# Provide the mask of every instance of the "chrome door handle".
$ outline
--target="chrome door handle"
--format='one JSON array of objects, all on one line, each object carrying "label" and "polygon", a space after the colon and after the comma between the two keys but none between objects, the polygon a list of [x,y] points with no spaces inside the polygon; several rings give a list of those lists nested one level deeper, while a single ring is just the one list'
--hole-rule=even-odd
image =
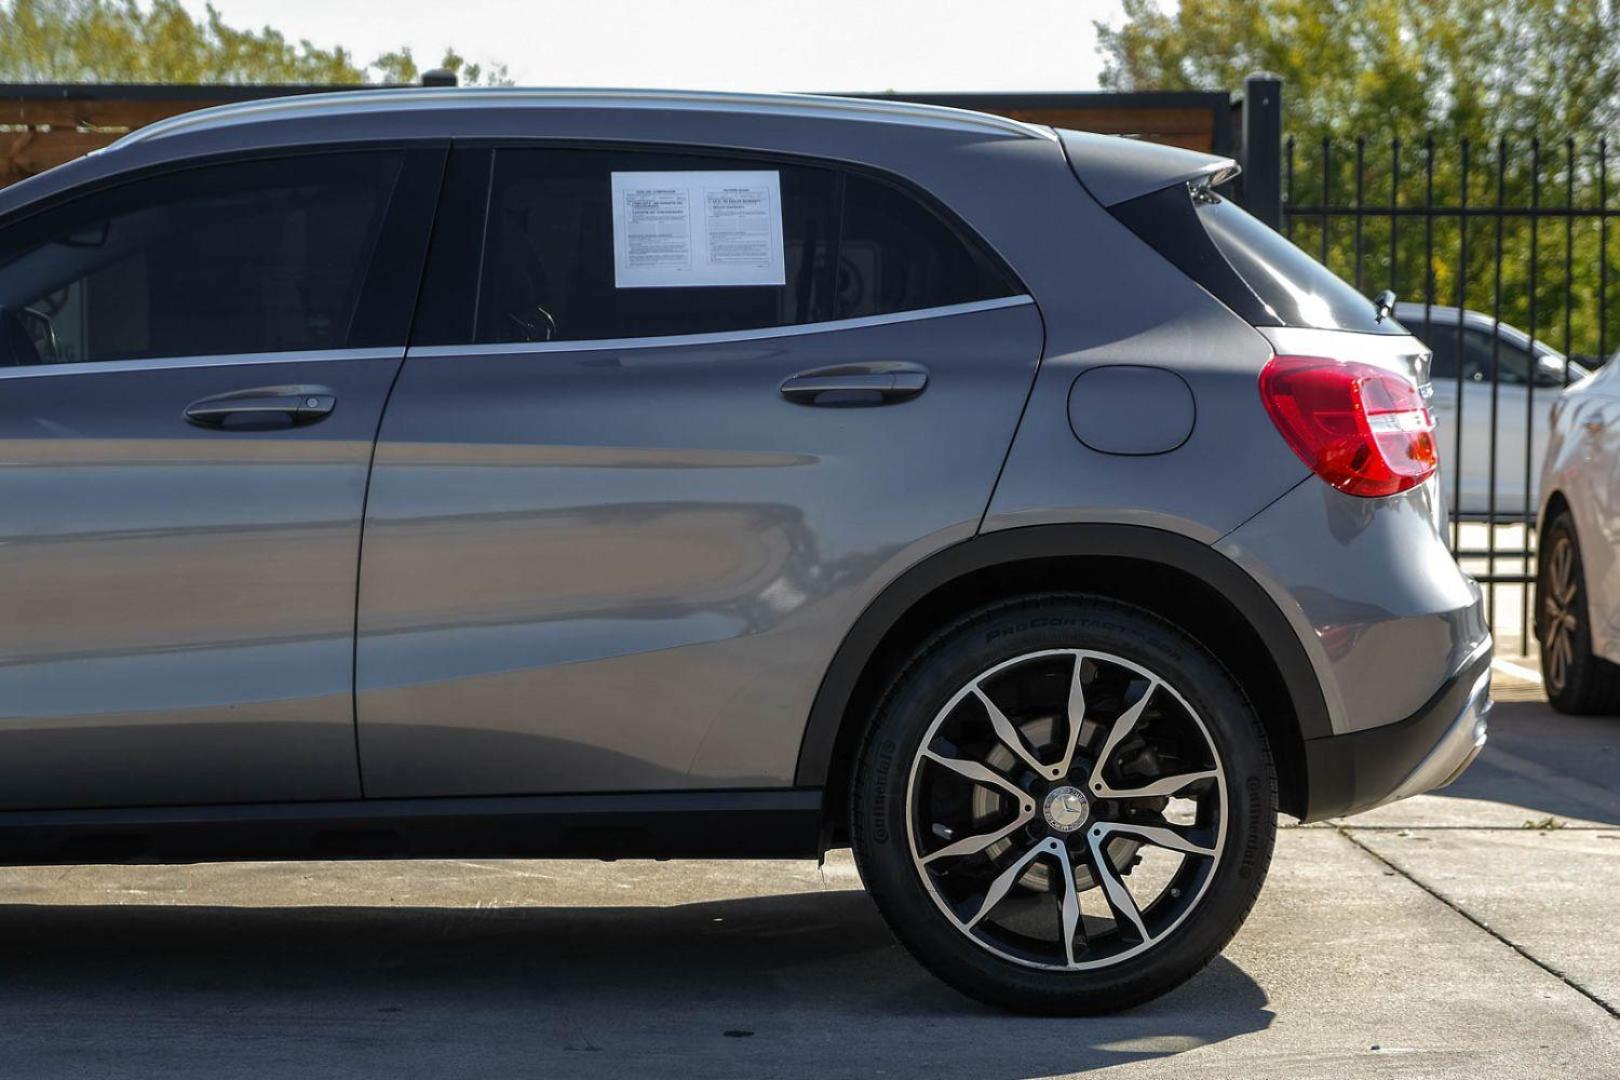
[{"label": "chrome door handle", "polygon": [[323,386],[280,386],[241,390],[200,399],[184,409],[184,419],[195,425],[220,429],[233,419],[281,421],[288,427],[315,422],[331,414],[335,407],[335,395],[331,389]]},{"label": "chrome door handle", "polygon": [[789,400],[801,404],[831,406],[853,406],[886,404],[908,400],[920,394],[927,387],[928,373],[921,365],[892,362],[839,365],[802,372],[787,379],[780,386],[780,393]]}]

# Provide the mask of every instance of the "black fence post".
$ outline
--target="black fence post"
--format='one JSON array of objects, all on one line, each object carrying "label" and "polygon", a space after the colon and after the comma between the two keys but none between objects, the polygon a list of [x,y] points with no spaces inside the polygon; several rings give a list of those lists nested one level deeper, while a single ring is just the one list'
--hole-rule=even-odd
[{"label": "black fence post", "polygon": [[1240,162],[1242,166],[1242,202],[1249,212],[1274,229],[1281,228],[1282,213],[1282,79],[1278,76],[1264,71],[1249,75],[1244,81]]}]

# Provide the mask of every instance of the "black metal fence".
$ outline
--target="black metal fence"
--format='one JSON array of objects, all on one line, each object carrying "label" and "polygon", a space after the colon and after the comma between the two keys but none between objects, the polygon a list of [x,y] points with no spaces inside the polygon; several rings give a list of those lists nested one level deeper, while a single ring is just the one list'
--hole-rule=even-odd
[{"label": "black metal fence", "polygon": [[[1491,619],[1495,622],[1498,586],[1529,584],[1535,577],[1535,518],[1547,414],[1560,388],[1609,356],[1620,321],[1620,290],[1611,290],[1609,222],[1620,210],[1610,206],[1608,140],[1498,140],[1484,147],[1462,140],[1297,140],[1290,136],[1282,146],[1280,226],[1288,237],[1366,293],[1389,288],[1417,307],[1403,308],[1397,317],[1432,346],[1445,494],[1452,513],[1451,549],[1487,588]],[[1521,641],[1528,643],[1529,602],[1520,605]]]}]

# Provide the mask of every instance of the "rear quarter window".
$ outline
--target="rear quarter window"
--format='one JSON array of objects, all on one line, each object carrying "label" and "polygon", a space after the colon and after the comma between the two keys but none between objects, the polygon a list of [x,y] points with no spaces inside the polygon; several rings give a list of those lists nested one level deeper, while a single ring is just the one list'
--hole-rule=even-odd
[{"label": "rear quarter window", "polygon": [[1191,192],[1197,215],[1214,244],[1244,282],[1283,325],[1382,334],[1406,334],[1406,329],[1390,316],[1378,320],[1373,302],[1281,235],[1215,192],[1202,189]]},{"label": "rear quarter window", "polygon": [[1206,186],[1178,184],[1114,206],[1111,212],[1138,236],[1252,325],[1301,327],[1399,335],[1407,332],[1392,316],[1379,320],[1372,302],[1280,234]]}]

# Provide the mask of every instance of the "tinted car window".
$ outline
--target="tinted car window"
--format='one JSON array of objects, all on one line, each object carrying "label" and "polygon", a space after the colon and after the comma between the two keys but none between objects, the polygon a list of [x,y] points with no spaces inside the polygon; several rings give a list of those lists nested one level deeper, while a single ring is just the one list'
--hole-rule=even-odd
[{"label": "tinted car window", "polygon": [[1218,194],[1202,189],[1194,193],[1199,217],[1212,240],[1238,274],[1283,325],[1402,335],[1407,332],[1394,318],[1377,319],[1373,303],[1281,235]]},{"label": "tinted car window", "polygon": [[[1012,281],[987,255],[913,195],[885,183],[831,168],[702,154],[678,154],[636,150],[569,150],[516,148],[495,151],[474,335],[483,343],[591,340],[677,335],[766,328],[910,310],[1014,294]],[[614,221],[614,178],[695,173],[723,176],[731,171],[750,178],[773,177],[780,194],[782,273],[780,284],[647,284],[620,281]],[[673,214],[671,255],[677,257],[689,231],[706,227],[699,210]]]},{"label": "tinted car window", "polygon": [[1015,295],[1017,288],[977,245],[968,243],[941,216],[904,191],[881,180],[851,174],[845,187],[838,264],[836,318],[862,317]]},{"label": "tinted car window", "polygon": [[[1457,326],[1441,321],[1417,324],[1414,333],[1432,350],[1431,379],[1456,379],[1458,369]],[[1462,369],[1464,380],[1487,382],[1493,369],[1492,348],[1492,334],[1474,327],[1465,327],[1463,332]],[[1523,385],[1530,367],[1530,357],[1525,349],[1504,338],[1498,340],[1495,368],[1502,383]]]},{"label": "tinted car window", "polygon": [[[836,224],[835,173],[825,169],[698,156],[615,150],[497,150],[491,188],[484,261],[476,321],[477,342],[528,342],[662,336],[791,325],[825,319],[830,308],[831,248]],[[616,278],[612,194],[614,173],[719,172],[757,173],[762,170],[777,172],[781,203],[783,284],[662,287],[619,287]]]},{"label": "tinted car window", "polygon": [[1455,380],[1458,368],[1457,345],[1457,330],[1455,325],[1429,322],[1408,324],[1414,335],[1430,349],[1432,354],[1430,372],[1432,381]]},{"label": "tinted car window", "polygon": [[1466,378],[1489,379],[1493,366],[1501,382],[1522,385],[1526,383],[1531,364],[1529,352],[1506,339],[1497,338],[1495,355],[1493,360],[1493,337],[1492,333],[1469,327],[1464,330],[1464,374]]},{"label": "tinted car window", "polygon": [[375,152],[272,159],[196,168],[127,183],[23,220],[0,236],[0,363],[16,365],[324,349],[350,346],[351,328],[384,216],[402,166],[400,153]]}]

